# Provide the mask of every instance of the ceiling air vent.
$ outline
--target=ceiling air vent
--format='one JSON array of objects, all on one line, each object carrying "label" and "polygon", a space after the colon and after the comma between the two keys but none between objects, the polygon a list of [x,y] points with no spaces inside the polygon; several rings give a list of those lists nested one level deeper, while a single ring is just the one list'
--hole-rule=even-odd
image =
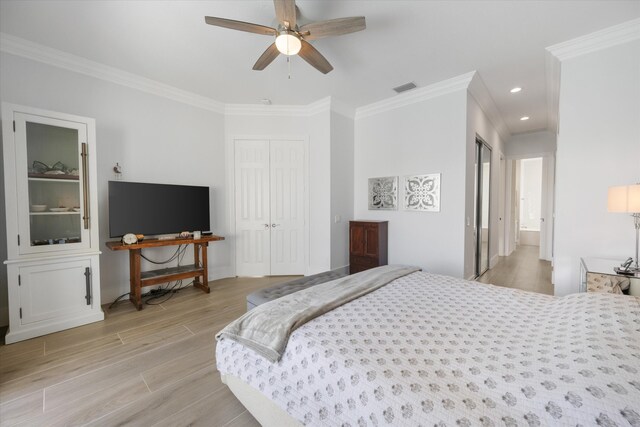
[{"label": "ceiling air vent", "polygon": [[396,93],[400,93],[413,89],[417,87],[415,83],[411,82],[404,84],[394,88],[393,89]]}]

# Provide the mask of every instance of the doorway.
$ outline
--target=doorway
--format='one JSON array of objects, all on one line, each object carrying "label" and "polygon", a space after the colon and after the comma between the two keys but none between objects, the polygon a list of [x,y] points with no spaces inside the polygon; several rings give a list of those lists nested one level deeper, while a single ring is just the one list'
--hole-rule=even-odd
[{"label": "doorway", "polygon": [[306,193],[307,172],[306,168],[307,144],[306,140],[258,139],[236,139],[234,143],[234,176],[236,263],[236,275],[241,276],[298,275],[304,274],[308,251],[306,247],[308,200]]},{"label": "doorway", "polygon": [[476,136],[475,165],[475,179],[474,224],[474,245],[475,249],[474,264],[474,271],[475,277],[479,277],[489,269],[489,264],[490,232],[491,160],[492,151],[490,146],[480,138]]},{"label": "doorway", "polygon": [[508,163],[508,170],[511,177],[506,180],[512,182],[511,189],[507,189],[507,203],[509,207],[506,212],[509,218],[507,230],[509,234],[507,241],[508,247],[505,255],[509,255],[518,245],[538,247],[539,259],[551,261],[552,257],[554,193],[554,157],[550,155],[512,159]]}]

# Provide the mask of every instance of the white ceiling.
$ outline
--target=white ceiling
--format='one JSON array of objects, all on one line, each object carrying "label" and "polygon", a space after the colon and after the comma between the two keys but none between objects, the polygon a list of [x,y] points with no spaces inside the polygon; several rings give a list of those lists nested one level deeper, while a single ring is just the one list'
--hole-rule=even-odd
[{"label": "white ceiling", "polygon": [[[477,69],[512,134],[547,128],[545,47],[640,17],[640,1],[322,1],[299,0],[297,4],[303,17],[311,21],[362,15],[366,17],[367,29],[362,32],[312,42],[336,68],[325,76],[294,56],[290,65],[291,80],[285,56],[281,56],[264,71],[252,71],[252,65],[272,41],[270,37],[213,27],[204,23],[205,14],[267,25],[275,25],[272,1],[110,1],[0,0],[0,31],[115,67],[226,103],[256,104],[265,97],[275,104],[307,104],[330,95],[353,107],[365,105],[395,95],[391,88],[412,81],[421,87]],[[524,88],[519,94],[508,93],[515,85]],[[524,114],[532,118],[525,122],[518,120]]]}]

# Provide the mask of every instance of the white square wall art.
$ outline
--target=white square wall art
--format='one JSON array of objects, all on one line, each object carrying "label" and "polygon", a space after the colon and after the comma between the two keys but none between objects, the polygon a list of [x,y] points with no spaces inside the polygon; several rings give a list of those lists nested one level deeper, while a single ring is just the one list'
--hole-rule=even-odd
[{"label": "white square wall art", "polygon": [[412,175],[404,177],[404,209],[410,211],[421,211],[440,212],[440,174],[427,174],[425,175]]},{"label": "white square wall art", "polygon": [[369,178],[368,183],[368,210],[397,210],[398,192],[398,177],[379,177],[377,178]]}]

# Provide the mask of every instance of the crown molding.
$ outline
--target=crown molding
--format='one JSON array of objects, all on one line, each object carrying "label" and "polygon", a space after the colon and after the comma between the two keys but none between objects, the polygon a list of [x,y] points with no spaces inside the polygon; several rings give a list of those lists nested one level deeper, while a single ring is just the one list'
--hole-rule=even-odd
[{"label": "crown molding", "polygon": [[469,82],[468,90],[472,97],[474,98],[489,120],[493,125],[501,137],[503,142],[505,143],[511,138],[511,133],[487,88],[478,72],[474,72],[470,84]]},{"label": "crown molding", "polygon": [[332,97],[328,96],[310,104],[305,107],[307,111],[307,115],[309,116],[321,113],[326,111],[330,111],[333,103]]},{"label": "crown molding", "polygon": [[559,105],[561,74],[561,65],[562,61],[577,57],[628,42],[640,39],[640,19],[635,19],[602,30],[547,47],[545,61],[545,69],[547,85],[546,91],[547,105],[547,129],[555,134],[559,134]]},{"label": "crown molding", "polygon": [[307,105],[272,105],[250,104],[227,104],[225,107],[225,115],[252,116],[273,116],[308,117],[328,111],[332,111],[350,118],[354,119],[354,109],[350,107],[346,104],[329,96]]},{"label": "crown molding", "polygon": [[224,110],[224,115],[237,116],[264,116],[268,117],[279,116],[302,117],[308,116],[308,106],[290,105],[273,105],[251,104],[226,104]]},{"label": "crown molding", "polygon": [[476,71],[457,76],[425,87],[419,88],[370,104],[357,108],[355,114],[356,120],[406,106],[468,88],[468,86]]},{"label": "crown molding", "polygon": [[564,42],[553,45],[546,48],[548,52],[560,61],[562,61],[593,52],[617,45],[629,42],[640,38],[640,18],[639,18],[589,34]]},{"label": "crown molding", "polygon": [[215,100],[131,73],[52,48],[4,33],[0,33],[0,51],[85,75],[124,86],[189,105],[218,113],[225,113],[224,104]]}]

